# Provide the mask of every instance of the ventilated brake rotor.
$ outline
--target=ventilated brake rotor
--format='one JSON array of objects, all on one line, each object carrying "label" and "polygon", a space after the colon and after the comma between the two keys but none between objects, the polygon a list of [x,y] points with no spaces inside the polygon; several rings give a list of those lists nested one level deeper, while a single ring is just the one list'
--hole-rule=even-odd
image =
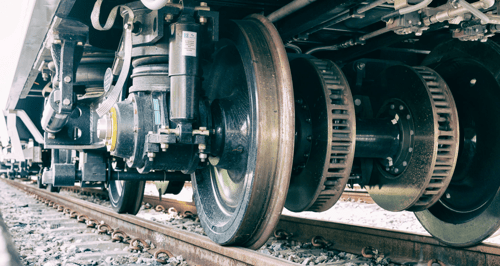
[{"label": "ventilated brake rotor", "polygon": [[294,91],[296,106],[295,110],[296,118],[296,136],[293,168],[288,195],[285,206],[289,210],[297,212],[304,211],[325,211],[334,205],[340,197],[348,181],[354,157],[355,133],[356,128],[354,106],[349,86],[340,68],[330,61],[305,57],[291,60],[290,65],[292,72]]},{"label": "ventilated brake rotor", "polygon": [[369,194],[378,205],[387,210],[394,211],[408,210],[413,211],[423,210],[431,206],[441,197],[449,183],[453,174],[458,153],[459,132],[457,111],[451,94],[444,80],[430,68],[422,67],[411,67],[402,65],[388,67],[383,73],[382,92],[379,101],[383,103],[379,108],[379,117],[390,118],[394,124],[400,125],[400,151],[396,157],[381,161],[375,165],[370,181],[371,185],[367,187]]},{"label": "ventilated brake rotor", "polygon": [[217,50],[213,56],[214,61],[203,84],[205,93],[211,104],[213,124],[210,158],[210,165],[197,171],[192,177],[194,197],[199,217],[205,232],[214,242],[224,245],[238,245],[256,249],[265,243],[276,227],[286,199],[293,159],[294,131],[294,107],[291,77],[288,61],[282,41],[273,25],[264,16],[253,15],[243,20],[228,22],[222,34],[223,38],[217,45]]}]

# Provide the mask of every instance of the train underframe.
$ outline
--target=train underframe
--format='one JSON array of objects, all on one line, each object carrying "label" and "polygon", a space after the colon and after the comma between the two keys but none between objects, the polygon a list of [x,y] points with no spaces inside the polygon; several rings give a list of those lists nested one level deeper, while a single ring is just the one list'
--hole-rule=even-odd
[{"label": "train underframe", "polygon": [[[445,244],[460,247],[476,245],[491,235],[500,227],[500,141],[500,121],[496,121],[500,110],[500,48],[496,34],[500,29],[499,3],[492,0],[468,1],[347,0],[339,1],[180,1],[175,0],[109,1],[62,0],[58,5],[29,74],[18,96],[11,98],[9,113],[25,111],[33,122],[28,127],[26,120],[8,123],[9,130],[25,125],[22,142],[11,136],[11,145],[19,151],[37,148],[38,159],[3,159],[1,167],[11,176],[37,174],[40,186],[55,192],[62,186],[82,185],[107,188],[113,208],[120,213],[136,214],[141,206],[145,182],[151,180],[164,182],[160,193],[179,193],[185,182],[192,182],[197,211],[206,234],[216,243],[257,249],[265,243],[277,224],[283,207],[295,212],[328,210],[338,201],[347,184],[358,184],[365,188],[376,203],[387,211],[412,211],[427,231]],[[4,143],[6,155],[15,150]],[[37,131],[44,134],[33,143]]]}]

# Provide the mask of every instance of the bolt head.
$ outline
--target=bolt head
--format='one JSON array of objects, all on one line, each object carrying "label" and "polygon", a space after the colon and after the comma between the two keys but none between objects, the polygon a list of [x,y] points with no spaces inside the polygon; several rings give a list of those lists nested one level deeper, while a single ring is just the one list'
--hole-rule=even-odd
[{"label": "bolt head", "polygon": [[69,76],[65,76],[67,77],[64,77],[64,82],[66,83],[70,83],[72,80],[73,79]]},{"label": "bolt head", "polygon": [[200,16],[199,21],[201,25],[203,25],[207,23],[208,21],[206,17],[202,16]]},{"label": "bolt head", "polygon": [[209,5],[205,2],[200,2],[200,6],[205,7]]},{"label": "bolt head", "polygon": [[169,14],[171,13],[167,14],[166,13],[165,20],[167,22],[171,22],[172,21],[174,17],[173,14]]},{"label": "bolt head", "polygon": [[63,100],[63,105],[67,106],[68,105],[71,103],[70,99],[67,98]]}]

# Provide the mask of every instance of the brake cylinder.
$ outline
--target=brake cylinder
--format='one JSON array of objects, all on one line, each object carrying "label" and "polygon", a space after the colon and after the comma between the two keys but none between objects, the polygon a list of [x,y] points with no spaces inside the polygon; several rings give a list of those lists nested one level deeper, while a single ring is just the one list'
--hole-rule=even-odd
[{"label": "brake cylinder", "polygon": [[176,123],[191,123],[195,121],[197,116],[198,99],[196,93],[196,87],[199,86],[199,41],[200,25],[196,23],[192,17],[182,15],[178,22],[171,25],[171,30],[169,60],[169,75],[171,79],[170,120]]}]

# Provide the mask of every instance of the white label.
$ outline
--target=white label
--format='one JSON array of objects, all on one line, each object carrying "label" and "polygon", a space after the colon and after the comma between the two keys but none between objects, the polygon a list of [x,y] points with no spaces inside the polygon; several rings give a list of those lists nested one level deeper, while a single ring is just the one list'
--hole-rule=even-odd
[{"label": "white label", "polygon": [[182,55],[185,56],[191,56],[196,57],[197,43],[197,32],[183,31],[182,34]]}]

